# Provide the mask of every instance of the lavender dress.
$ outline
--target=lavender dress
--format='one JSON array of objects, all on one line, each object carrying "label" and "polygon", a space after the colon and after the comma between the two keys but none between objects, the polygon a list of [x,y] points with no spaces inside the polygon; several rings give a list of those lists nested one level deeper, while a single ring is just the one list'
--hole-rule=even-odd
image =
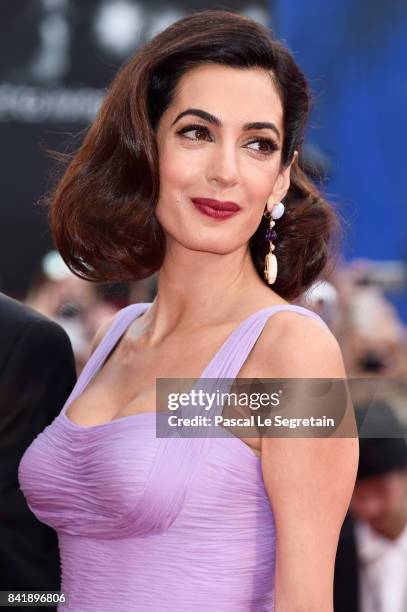
[{"label": "lavender dress", "polygon": [[[65,414],[68,407],[83,391],[132,321],[151,307],[150,303],[131,304],[119,312],[108,332],[88,361],[62,411],[26,450],[19,467],[19,482],[29,506],[37,518],[57,530],[62,566],[62,591],[67,594],[68,604],[59,606],[60,611],[91,612],[129,611],[146,612],[261,612],[274,610],[275,526],[273,514],[262,477],[261,461],[243,441],[236,437],[176,438],[156,438],[156,412],[134,414],[96,426],[81,426],[73,423]],[[241,368],[269,317],[280,310],[289,310],[317,318],[325,325],[319,316],[306,308],[294,305],[281,305],[263,309],[251,315],[234,330],[203,372],[201,378],[234,378]]]}]

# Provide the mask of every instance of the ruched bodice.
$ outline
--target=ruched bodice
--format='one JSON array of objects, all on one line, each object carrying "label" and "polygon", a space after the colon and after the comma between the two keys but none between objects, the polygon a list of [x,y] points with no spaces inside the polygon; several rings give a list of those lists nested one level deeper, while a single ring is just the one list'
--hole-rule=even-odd
[{"label": "ruched bodice", "polygon": [[[143,303],[129,306],[118,313],[111,328],[87,363],[60,414],[33,442],[22,458],[19,469],[20,486],[34,515],[57,531],[61,555],[62,589],[68,596],[68,603],[60,610],[80,612],[107,611],[171,612],[196,611],[225,612],[272,611],[274,606],[275,528],[273,513],[264,485],[260,460],[249,446],[235,436],[191,438],[156,437],[156,419],[166,419],[165,413],[139,413],[94,426],[79,426],[66,417],[67,406],[80,395],[132,321],[151,305]],[[280,310],[291,310],[320,319],[314,312],[300,306],[284,305],[264,309],[250,316],[234,330],[202,374],[202,379],[235,378],[269,317]]]}]

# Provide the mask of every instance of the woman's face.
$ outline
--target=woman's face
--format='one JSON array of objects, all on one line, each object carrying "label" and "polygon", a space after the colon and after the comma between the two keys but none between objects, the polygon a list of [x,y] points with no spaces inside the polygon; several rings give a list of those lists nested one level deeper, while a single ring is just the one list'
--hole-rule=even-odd
[{"label": "woman's face", "polygon": [[[281,168],[281,158],[283,139],[283,107],[269,74],[259,69],[238,69],[217,65],[204,65],[187,72],[180,80],[173,103],[162,116],[157,129],[160,176],[160,195],[156,215],[166,234],[170,245],[174,241],[191,250],[225,254],[246,244],[259,225],[268,199],[273,203],[280,201],[288,191],[290,167]],[[197,198],[211,199],[234,203],[239,207],[236,212],[219,211],[219,205],[204,202],[197,205],[191,200]]]}]

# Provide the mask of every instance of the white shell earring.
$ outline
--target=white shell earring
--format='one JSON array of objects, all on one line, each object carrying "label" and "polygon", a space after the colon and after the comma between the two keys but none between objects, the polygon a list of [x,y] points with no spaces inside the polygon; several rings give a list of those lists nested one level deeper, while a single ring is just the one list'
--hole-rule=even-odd
[{"label": "white shell earring", "polygon": [[277,275],[277,259],[273,252],[275,248],[273,241],[275,241],[277,237],[276,231],[274,230],[275,220],[281,218],[285,210],[284,204],[281,202],[274,204],[268,201],[267,200],[265,213],[264,211],[264,216],[270,219],[270,224],[265,236],[268,241],[269,239],[269,252],[265,258],[264,276],[268,284],[272,284],[275,282]]}]

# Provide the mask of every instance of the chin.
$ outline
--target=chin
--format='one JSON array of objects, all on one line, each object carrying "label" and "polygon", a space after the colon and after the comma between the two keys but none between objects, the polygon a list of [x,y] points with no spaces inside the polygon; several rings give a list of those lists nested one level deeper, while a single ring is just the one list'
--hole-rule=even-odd
[{"label": "chin", "polygon": [[204,235],[197,227],[198,234],[183,236],[170,235],[170,239],[174,247],[177,245],[185,249],[197,252],[211,253],[221,255],[226,255],[241,248],[244,244],[244,241],[237,242],[228,231],[223,238],[219,233],[216,237],[213,233],[206,231]]},{"label": "chin", "polygon": [[191,241],[186,247],[193,251],[197,251],[205,253],[209,253],[217,255],[226,255],[238,249],[242,245],[230,244],[224,243],[220,244],[219,241],[209,240],[201,240],[197,241]]}]

